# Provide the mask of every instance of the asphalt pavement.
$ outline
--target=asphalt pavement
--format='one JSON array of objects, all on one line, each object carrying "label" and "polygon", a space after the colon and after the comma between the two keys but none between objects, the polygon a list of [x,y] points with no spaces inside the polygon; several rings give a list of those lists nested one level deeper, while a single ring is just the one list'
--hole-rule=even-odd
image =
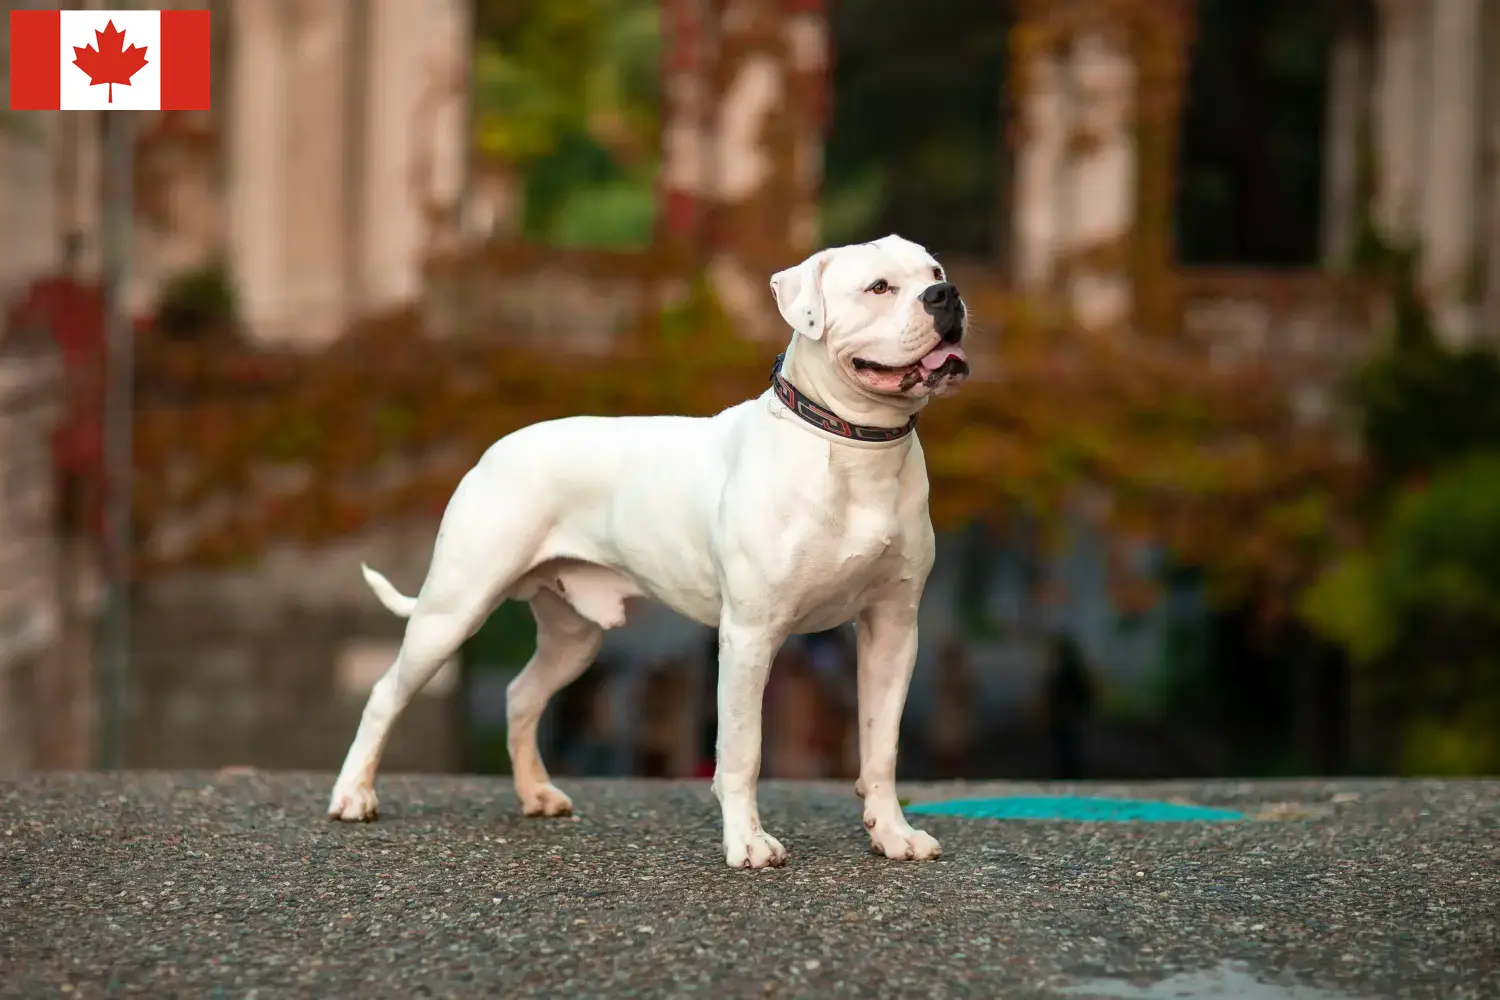
[{"label": "asphalt pavement", "polygon": [[770,783],[762,788],[762,821],[791,851],[785,869],[750,872],[725,868],[718,841],[717,810],[706,782],[565,781],[580,814],[572,820],[524,819],[505,779],[383,776],[381,820],[369,825],[334,824],[322,816],[332,776],[294,773],[43,775],[0,785],[0,996],[301,997],[758,997],[1213,998],[1249,1000],[1500,997],[1500,782],[1233,783],[1132,786],[913,786],[902,790],[912,801],[991,794],[1096,794],[1173,800],[1242,810],[1243,823],[1095,823],[920,817],[945,848],[935,863],[900,863],[871,855],[850,786]]}]

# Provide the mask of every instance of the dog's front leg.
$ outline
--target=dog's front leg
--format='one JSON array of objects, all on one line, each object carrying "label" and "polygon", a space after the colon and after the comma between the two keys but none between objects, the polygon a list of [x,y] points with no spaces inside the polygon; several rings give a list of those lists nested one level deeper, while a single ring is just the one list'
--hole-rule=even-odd
[{"label": "dog's front leg", "polygon": [[942,850],[937,840],[926,833],[912,828],[905,818],[896,792],[895,776],[899,727],[917,654],[916,602],[902,599],[870,606],[857,621],[858,690],[860,725],[860,775],[855,788],[864,801],[863,817],[874,851],[896,860],[925,860],[938,857]]},{"label": "dog's front leg", "polygon": [[761,765],[763,699],[771,662],[782,640],[759,629],[736,625],[726,620],[719,627],[719,649],[717,766],[712,788],[721,805],[726,862],[730,867],[755,869],[785,864],[786,849],[761,828],[756,797],[757,782]]}]

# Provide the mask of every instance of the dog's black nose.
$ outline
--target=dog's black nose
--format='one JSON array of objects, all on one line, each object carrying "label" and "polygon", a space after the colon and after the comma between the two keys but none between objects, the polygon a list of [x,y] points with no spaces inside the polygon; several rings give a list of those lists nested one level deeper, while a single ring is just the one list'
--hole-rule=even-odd
[{"label": "dog's black nose", "polygon": [[922,292],[920,299],[930,310],[952,305],[958,298],[957,288],[951,283],[946,281],[931,285]]},{"label": "dog's black nose", "polygon": [[935,328],[945,342],[950,344],[959,342],[963,335],[964,308],[956,287],[951,283],[944,281],[929,286],[920,295],[925,311],[933,317]]}]

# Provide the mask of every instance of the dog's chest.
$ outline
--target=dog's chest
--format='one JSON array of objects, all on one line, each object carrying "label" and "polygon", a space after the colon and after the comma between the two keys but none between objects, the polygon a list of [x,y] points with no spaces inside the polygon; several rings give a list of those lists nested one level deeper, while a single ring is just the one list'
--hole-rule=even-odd
[{"label": "dog's chest", "polygon": [[852,573],[879,562],[892,553],[899,551],[902,538],[900,522],[893,510],[883,511],[854,507],[845,511],[841,529],[836,532],[831,540],[834,560]]},{"label": "dog's chest", "polygon": [[830,495],[822,505],[805,505],[792,518],[796,525],[783,538],[792,543],[788,552],[787,596],[794,597],[800,615],[853,612],[869,592],[900,575],[906,551],[906,537],[894,499]]},{"label": "dog's chest", "polygon": [[911,478],[922,471],[904,449],[862,449],[841,447],[774,420],[772,430],[740,464],[749,473],[730,483],[727,503],[721,508],[729,603],[764,607],[764,613],[795,626],[794,631],[815,631],[852,620],[882,589],[913,576],[925,546],[926,517],[922,483]]}]

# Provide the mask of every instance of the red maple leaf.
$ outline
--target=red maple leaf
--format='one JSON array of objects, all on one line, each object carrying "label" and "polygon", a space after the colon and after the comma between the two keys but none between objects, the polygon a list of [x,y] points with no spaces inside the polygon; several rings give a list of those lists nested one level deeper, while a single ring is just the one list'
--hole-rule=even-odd
[{"label": "red maple leaf", "polygon": [[147,64],[145,48],[133,45],[127,49],[123,48],[125,33],[116,29],[111,19],[104,31],[96,31],[96,46],[74,47],[75,56],[74,65],[88,75],[92,86],[104,84],[109,85],[108,102],[112,104],[113,84],[129,86],[131,77]]}]

